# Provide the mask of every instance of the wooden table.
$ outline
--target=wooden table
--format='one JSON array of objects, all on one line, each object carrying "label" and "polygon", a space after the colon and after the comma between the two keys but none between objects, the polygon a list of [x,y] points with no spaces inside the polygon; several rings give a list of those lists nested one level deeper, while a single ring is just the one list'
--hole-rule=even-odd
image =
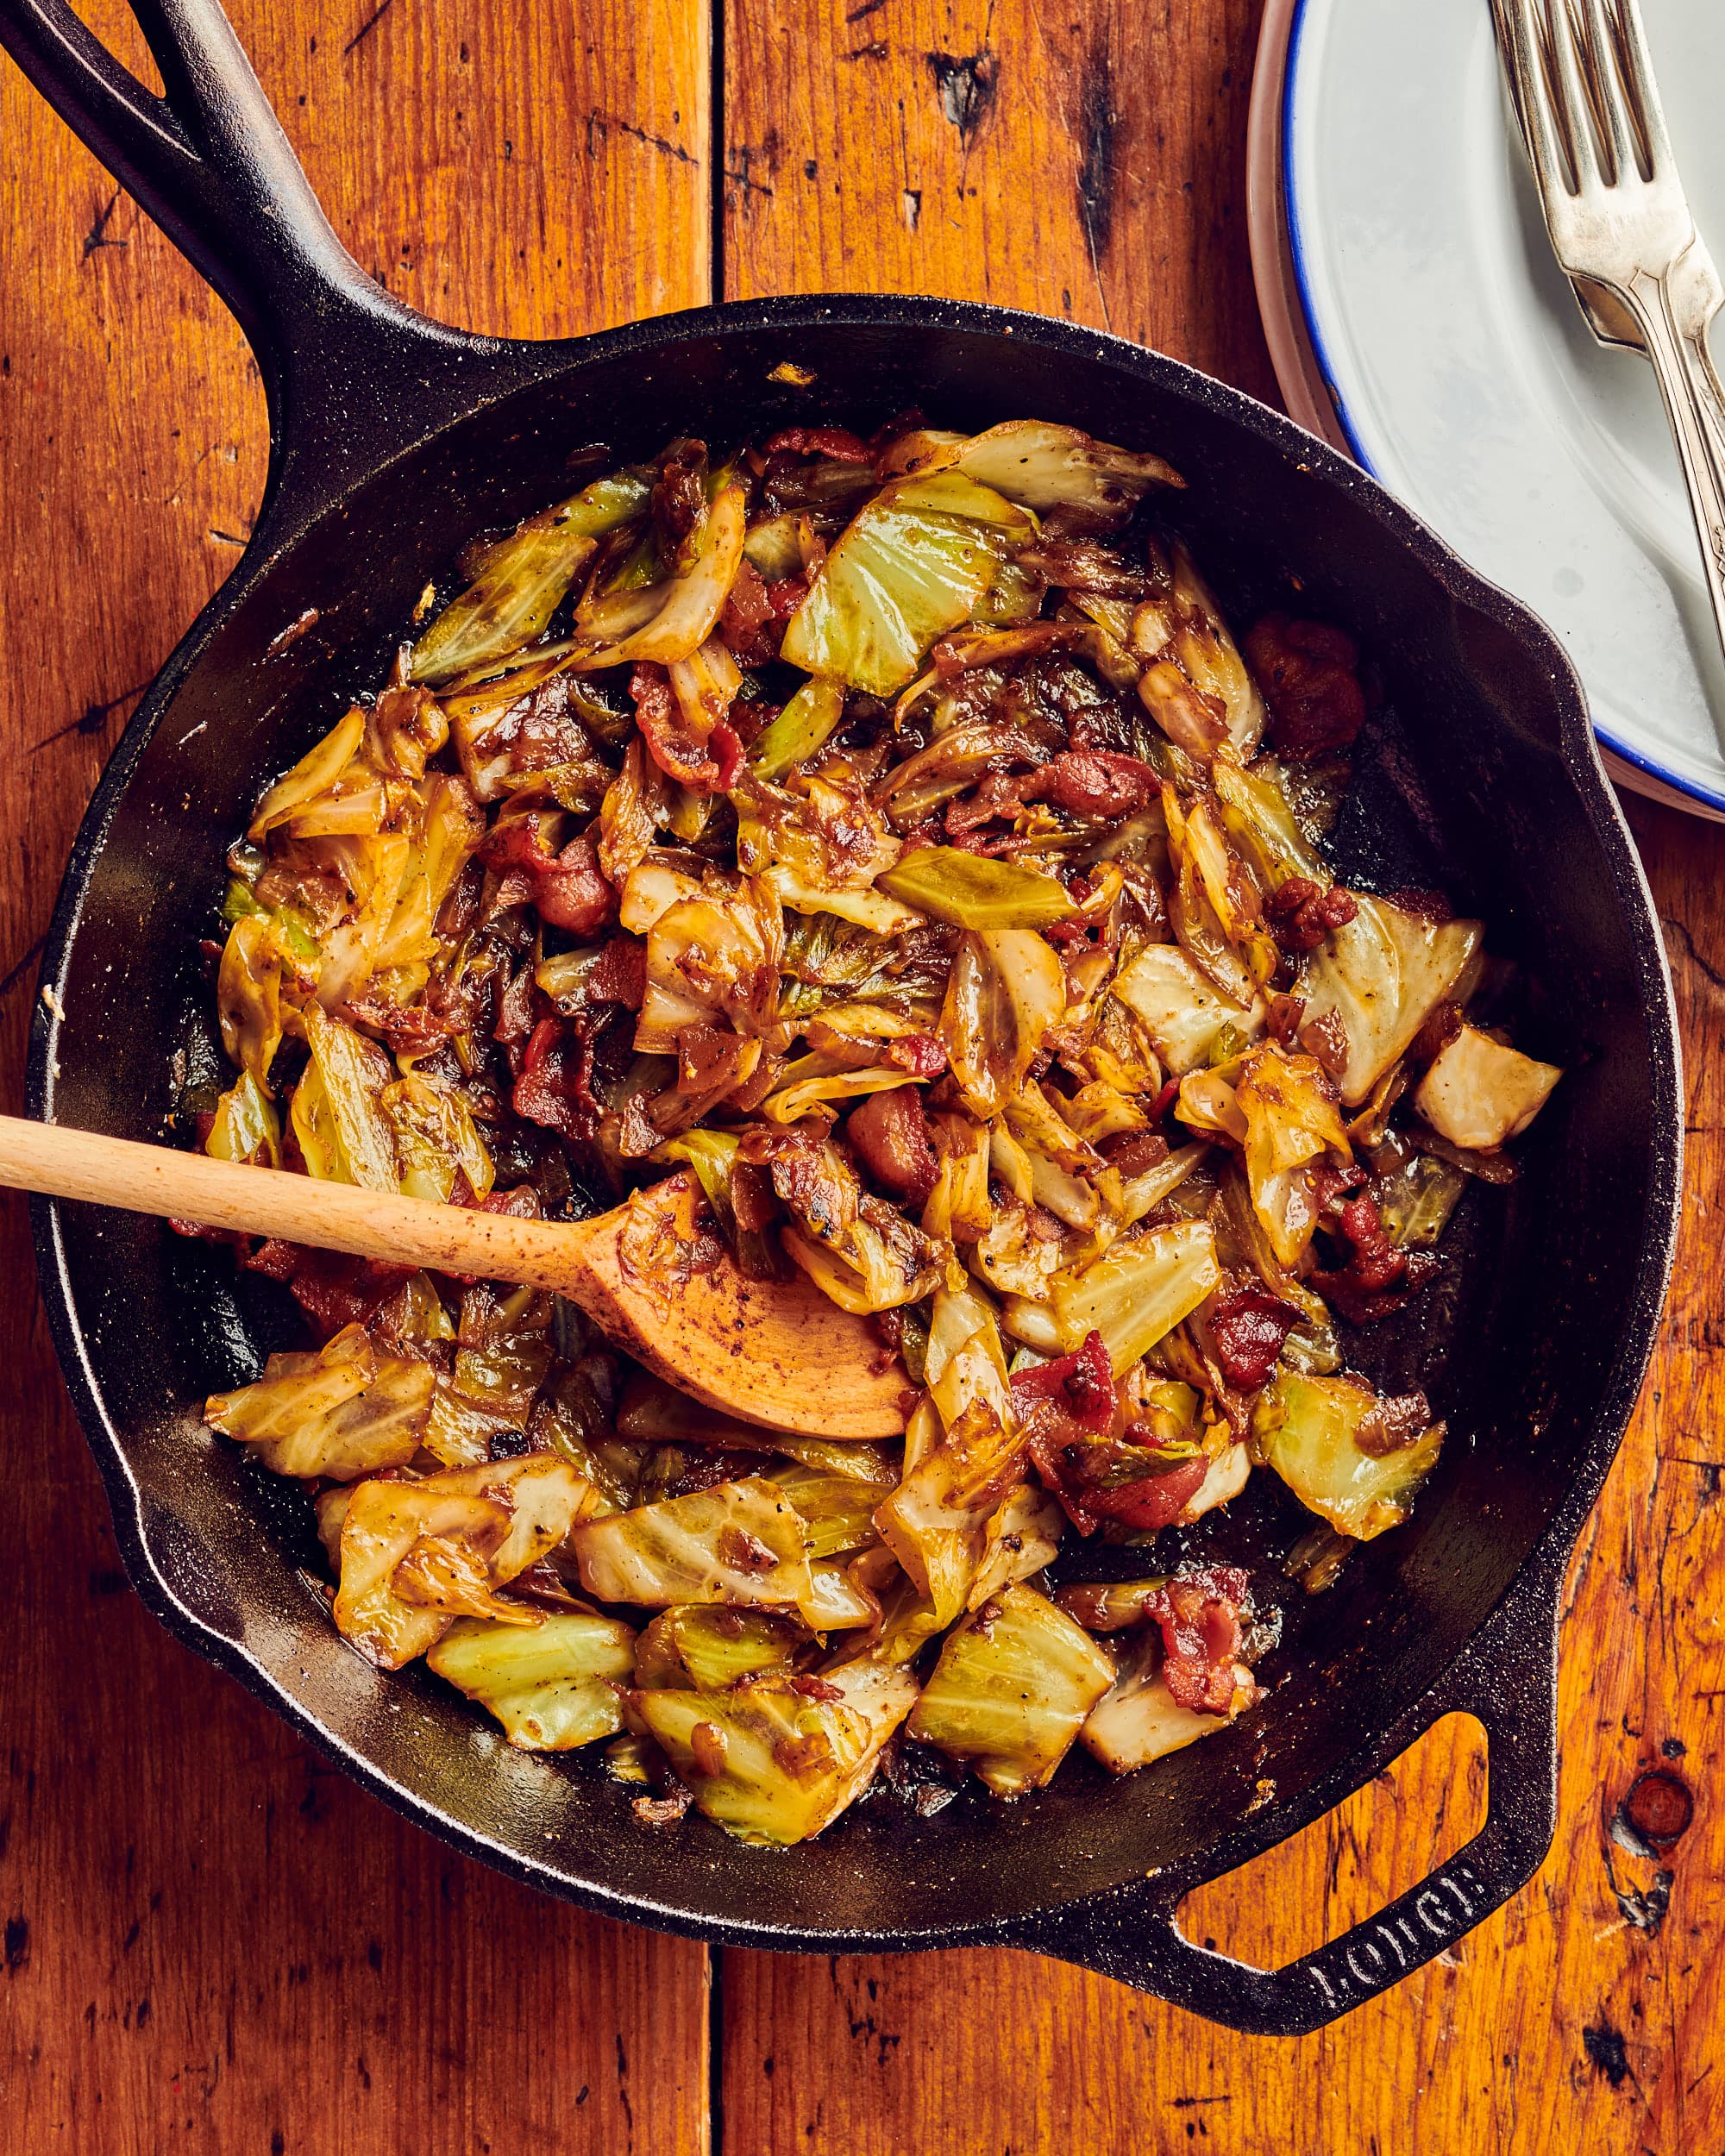
[{"label": "wooden table", "polygon": [[[1725,1837],[1709,1776],[1725,1715],[1725,1520],[1717,1426],[1725,1297],[1712,1196],[1725,1156],[1725,840],[1703,824],[1629,804],[1669,941],[1689,1059],[1690,1196],[1680,1265],[1648,1391],[1571,1570],[1565,1622],[1561,1826],[1540,1879],[1451,1954],[1329,2032],[1296,2043],[1241,2040],[1095,1977],[1009,1952],[821,1961],[703,1949],[561,1908],[458,1858],[350,1786],[236,1688],[167,1639],[129,1594],[35,1300],[23,1203],[4,1201],[8,1622],[0,1629],[2,2149],[137,2154],[180,2148],[406,2156],[708,2151],[840,2156],[1214,2148],[1234,2156],[1504,2149],[1716,2154],[1725,2145],[1725,1944],[1714,1918]],[[1147,342],[1273,398],[1245,258],[1243,141],[1257,0],[233,0],[235,22],[342,238],[391,291],[448,320],[506,333],[571,333],[724,296],[846,287],[946,292],[1067,315]],[[0,61],[0,488],[5,659],[0,672],[0,1008],[9,1107],[17,1105],[35,962],[60,871],[91,783],[140,692],[243,542],[266,465],[263,399],[235,324],[8,65]],[[1483,1801],[1484,1745],[1458,1722],[1289,1846],[1188,1904],[1188,1927],[1251,1959],[1287,1959],[1396,1892],[1471,1832]],[[1655,1867],[1611,1839],[1613,1813],[1638,1771],[1658,1763],[1693,1789],[1695,1822]],[[148,62],[119,0],[94,0],[88,17],[142,72]]]}]

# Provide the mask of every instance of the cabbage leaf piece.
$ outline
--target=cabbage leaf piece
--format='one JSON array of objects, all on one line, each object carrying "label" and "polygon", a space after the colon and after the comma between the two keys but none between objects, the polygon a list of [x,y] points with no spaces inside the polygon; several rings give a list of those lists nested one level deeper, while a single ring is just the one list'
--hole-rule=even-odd
[{"label": "cabbage leaf piece", "polygon": [[964,622],[991,587],[1000,563],[1033,535],[1034,520],[994,490],[953,471],[888,484],[867,502],[830,551],[812,587],[787,626],[781,656],[813,675],[838,678],[876,697],[892,694],[913,680],[923,655],[941,635]]},{"label": "cabbage leaf piece", "polygon": [[597,536],[640,512],[649,492],[648,482],[633,473],[621,473],[597,480],[576,496],[525,520],[511,534],[485,549],[474,581],[444,608],[419,638],[410,660],[410,675],[414,681],[437,684],[508,655],[542,633],[582,567],[592,555]]},{"label": "cabbage leaf piece", "polygon": [[773,1478],[794,1507],[805,1526],[811,1560],[820,1560],[854,1552],[876,1539],[872,1513],[900,1484],[900,1466],[888,1461],[876,1479],[860,1479],[852,1473],[826,1471],[818,1468],[789,1464],[775,1469]]},{"label": "cabbage leaf piece", "polygon": [[1471,1150],[1492,1150],[1528,1128],[1562,1075],[1561,1068],[1531,1058],[1470,1025],[1465,1025],[1433,1061],[1414,1094],[1414,1106],[1433,1131],[1456,1145]]},{"label": "cabbage leaf piece", "polygon": [[1404,1052],[1435,1006],[1453,993],[1479,949],[1483,930],[1479,922],[1458,919],[1438,923],[1384,900],[1355,893],[1358,912],[1308,956],[1293,992],[1304,999],[1307,1025],[1334,1014],[1348,1045],[1348,1056],[1339,1081],[1343,1102],[1352,1107],[1364,1101],[1377,1081]]},{"label": "cabbage leaf piece", "polygon": [[[957,1413],[943,1438],[906,1473],[898,1489],[884,1500],[873,1514],[876,1529],[919,1594],[932,1604],[935,1629],[951,1622],[965,1608],[976,1579],[1007,1528],[1004,1514],[1022,1469],[1026,1439],[988,1400],[975,1396]],[[949,1375],[961,1380],[966,1365],[957,1360]]]},{"label": "cabbage leaf piece", "polygon": [[926,846],[919,848],[876,875],[877,887],[925,916],[963,928],[976,930],[1035,930],[1071,918],[1079,908],[1058,879],[1022,863],[995,859],[950,847]]},{"label": "cabbage leaf piece", "polygon": [[820,749],[842,721],[844,701],[844,684],[837,680],[816,677],[804,682],[752,744],[748,760],[750,769],[763,781],[776,781]]},{"label": "cabbage leaf piece", "polygon": [[1297,1373],[1284,1367],[1276,1370],[1253,1409],[1252,1439],[1257,1450],[1304,1505],[1346,1536],[1365,1541],[1405,1520],[1418,1489],[1436,1462],[1444,1435],[1443,1423],[1433,1423],[1411,1443],[1382,1453],[1364,1449],[1358,1439],[1379,1402],[1371,1387],[1349,1376]]},{"label": "cabbage leaf piece", "polygon": [[237,1163],[279,1168],[280,1164],[280,1127],[275,1107],[255,1078],[248,1070],[218,1100],[204,1150],[212,1157]]},{"label": "cabbage leaf piece", "polygon": [[393,1077],[390,1059],[377,1044],[339,1020],[328,1017],[315,1000],[307,1004],[301,1016],[312,1057],[292,1097],[291,1119],[309,1174],[320,1179],[349,1182],[373,1191],[399,1192],[401,1168],[394,1128],[382,1105],[382,1094]]},{"label": "cabbage leaf piece", "polygon": [[1088,1715],[1079,1734],[1084,1745],[1110,1771],[1117,1775],[1132,1771],[1225,1728],[1259,1697],[1258,1688],[1245,1664],[1234,1664],[1233,1694],[1225,1714],[1211,1714],[1176,1704],[1160,1674],[1163,1645],[1154,1629],[1133,1636],[1122,1646],[1118,1676]]},{"label": "cabbage leaf piece", "polygon": [[596,537],[641,512],[649,490],[646,481],[630,472],[613,472],[568,500],[523,520],[508,536],[485,548],[474,581],[443,609],[415,645],[407,669],[414,681],[443,681],[511,654],[541,633],[593,550]]},{"label": "cabbage leaf piece", "polygon": [[260,1379],[236,1390],[210,1396],[205,1402],[204,1420],[227,1436],[257,1445],[263,1463],[279,1475],[349,1481],[409,1462],[417,1450],[431,1411],[435,1374],[428,1363],[379,1354],[359,1324],[347,1326],[318,1351],[273,1354]]},{"label": "cabbage leaf piece", "polygon": [[909,1720],[909,1734],[969,1764],[994,1794],[1008,1799],[1047,1783],[1115,1674],[1111,1658],[1057,1605],[1023,1584],[1013,1584],[950,1633]]},{"label": "cabbage leaf piece", "polygon": [[781,1613],[706,1604],[673,1606],[652,1619],[636,1643],[633,1683],[640,1689],[720,1691],[765,1674],[789,1675],[794,1652],[809,1636],[802,1624]]},{"label": "cabbage leaf piece", "polygon": [[618,1687],[630,1681],[635,1662],[635,1634],[621,1622],[586,1611],[547,1611],[530,1627],[461,1618],[427,1651],[427,1665],[494,1715],[516,1748],[536,1752],[570,1750],[618,1733],[623,1727]]},{"label": "cabbage leaf piece", "polygon": [[815,1697],[788,1677],[768,1676],[725,1694],[677,1689],[637,1690],[626,1697],[624,1713],[631,1729],[659,1743],[701,1811],[743,1843],[787,1845],[815,1837],[862,1794],[873,1777],[881,1751],[917,1699],[913,1677],[881,1657],[866,1656],[825,1672]]},{"label": "cabbage leaf piece", "polygon": [[1270,1042],[1247,1057],[1234,1082],[1234,1100],[1245,1125],[1244,1165],[1251,1205],[1281,1266],[1294,1268],[1310,1244],[1319,1217],[1310,1169],[1328,1156],[1343,1167],[1352,1161],[1352,1148],[1320,1065],[1309,1056],[1291,1056]]},{"label": "cabbage leaf piece", "polygon": [[794,1507],[773,1482],[750,1476],[592,1521],[576,1531],[572,1545],[585,1589],[601,1601],[663,1606],[697,1602],[746,1605],[799,1605],[811,1594],[806,1530]]},{"label": "cabbage leaf piece", "polygon": [[593,1487],[566,1462],[549,1453],[530,1453],[510,1459],[442,1470],[417,1481],[373,1479],[355,1485],[340,1521],[340,1583],[334,1609],[337,1629],[367,1658],[384,1669],[399,1669],[443,1637],[456,1614],[473,1614],[479,1595],[507,1583],[561,1542],[596,1500]]},{"label": "cabbage leaf piece", "polygon": [[689,660],[712,633],[743,558],[748,496],[741,486],[728,486],[720,492],[702,523],[688,535],[674,575],[662,587],[662,601],[652,617],[618,642],[605,643],[573,661],[574,671],[583,672],[649,661],[673,665]]},{"label": "cabbage leaf piece", "polygon": [[1181,1076],[1204,1065],[1221,1034],[1231,1027],[1244,1044],[1261,1030],[1264,1007],[1256,1000],[1249,1008],[1224,995],[1176,943],[1148,944],[1121,970],[1111,989],[1142,1021],[1157,1052],[1172,1075]]},{"label": "cabbage leaf piece", "polygon": [[1151,485],[1182,487],[1184,480],[1166,461],[1151,453],[1136,453],[1094,439],[1074,428],[1037,420],[1006,422],[973,437],[929,429],[914,432],[892,446],[885,469],[926,473],[953,468],[1035,511],[1069,506],[1083,510],[1090,522],[1104,528],[1124,523]]},{"label": "cabbage leaf piece", "polygon": [[1021,1087],[1051,1027],[1058,1023],[1066,1007],[1066,976],[1053,948],[1032,929],[966,931],[951,967],[938,1030],[969,1111],[978,1121],[989,1121]]},{"label": "cabbage leaf piece", "polygon": [[[1101,1332],[1114,1376],[1122,1377],[1147,1351],[1192,1313],[1222,1282],[1214,1232],[1207,1221],[1178,1221],[1118,1242],[1080,1273],[1057,1275],[1051,1286],[1049,1306],[1059,1353],[1076,1351],[1093,1329]],[[1020,1338],[1013,1308],[1006,1319],[1007,1329]]]}]

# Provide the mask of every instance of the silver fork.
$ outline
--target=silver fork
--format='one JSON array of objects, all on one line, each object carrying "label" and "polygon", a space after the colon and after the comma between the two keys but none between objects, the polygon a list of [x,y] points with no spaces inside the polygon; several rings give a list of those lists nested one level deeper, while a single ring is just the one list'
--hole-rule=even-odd
[{"label": "silver fork", "polygon": [[1725,645],[1725,396],[1707,343],[1709,325],[1725,301],[1725,287],[1697,229],[1673,157],[1635,0],[1490,0],[1497,36],[1556,256],[1601,342],[1639,347],[1653,366],[1682,463],[1702,551],[1703,573],[1722,649]]}]

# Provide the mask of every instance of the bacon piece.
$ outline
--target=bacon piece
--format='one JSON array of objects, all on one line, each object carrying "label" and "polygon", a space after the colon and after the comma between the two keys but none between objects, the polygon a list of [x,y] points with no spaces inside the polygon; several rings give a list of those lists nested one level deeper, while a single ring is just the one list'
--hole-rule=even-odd
[{"label": "bacon piece", "polygon": [[931,1034],[916,1033],[887,1043],[885,1050],[886,1061],[919,1078],[932,1079],[938,1077],[947,1068],[946,1050],[938,1038]]},{"label": "bacon piece", "polygon": [[869,447],[853,433],[837,426],[794,427],[781,430],[764,444],[764,454],[768,456],[781,453],[804,456],[824,456],[841,462],[864,463],[870,461]]},{"label": "bacon piece", "polygon": [[1100,1518],[1110,1519],[1137,1532],[1154,1532],[1174,1523],[1201,1487],[1210,1463],[1201,1454],[1171,1465],[1159,1472],[1112,1489],[1084,1489],[1082,1505]]},{"label": "bacon piece", "polygon": [[1076,1351],[1018,1373],[1010,1382],[1013,1412],[1021,1422],[1032,1420],[1038,1404],[1051,1401],[1080,1428],[1097,1434],[1107,1431],[1114,1413],[1116,1396],[1107,1351],[1100,1332],[1093,1330]]},{"label": "bacon piece", "polygon": [[1126,1178],[1134,1178],[1164,1163],[1170,1155],[1166,1139],[1153,1131],[1144,1131],[1116,1133],[1101,1141],[1098,1149],[1107,1163]]},{"label": "bacon piece", "polygon": [[510,817],[493,827],[477,849],[477,856],[500,876],[495,901],[499,908],[530,903],[546,923],[581,937],[593,935],[616,914],[617,895],[599,868],[597,851],[591,839],[579,836],[554,856],[544,843],[536,816]]},{"label": "bacon piece", "polygon": [[762,665],[776,656],[781,633],[773,634],[776,623],[768,586],[751,561],[743,558],[719,617],[719,634],[738,663],[745,667]]},{"label": "bacon piece", "polygon": [[633,667],[628,690],[636,705],[637,724],[650,756],[662,772],[696,793],[706,795],[730,790],[742,760],[742,743],[728,721],[720,719],[704,739],[691,730],[662,665],[645,661]]},{"label": "bacon piece", "polygon": [[845,1133],[867,1172],[891,1196],[919,1207],[926,1203],[939,1173],[922,1103],[914,1086],[902,1086],[869,1094],[850,1113]]},{"label": "bacon piece", "polygon": [[646,943],[641,938],[620,934],[609,941],[584,981],[584,1000],[589,1003],[612,1003],[638,1012],[644,999]]},{"label": "bacon piece", "polygon": [[1088,748],[1062,753],[1022,784],[1024,799],[1047,800],[1056,808],[1073,816],[1109,821],[1137,813],[1160,797],[1160,781],[1152,767],[1137,757]]},{"label": "bacon piece", "polygon": [[773,619],[781,622],[787,621],[807,596],[811,576],[807,572],[768,582],[766,588]]},{"label": "bacon piece", "polygon": [[1265,694],[1271,744],[1283,756],[1303,759],[1351,747],[1364,722],[1367,705],[1358,674],[1358,652],[1353,640],[1339,628],[1276,612],[1264,617],[1245,638],[1245,654]]},{"label": "bacon piece", "polygon": [[1302,956],[1316,949],[1332,931],[1356,918],[1358,905],[1352,893],[1337,885],[1326,891],[1311,879],[1295,876],[1286,879],[1267,899],[1264,912],[1279,948],[1291,956]]},{"label": "bacon piece", "polygon": [[1264,1385],[1276,1363],[1288,1333],[1301,1319],[1299,1310],[1258,1285],[1242,1285],[1222,1293],[1210,1308],[1206,1320],[1220,1369],[1228,1383],[1238,1390],[1250,1391]]},{"label": "bacon piece", "polygon": [[1145,1619],[1160,1625],[1165,1653],[1160,1673],[1176,1704],[1195,1711],[1217,1714],[1226,1713],[1234,1695],[1234,1667],[1242,1645],[1241,1608],[1249,1592],[1245,1574],[1233,1567],[1214,1567],[1176,1576],[1144,1603]]},{"label": "bacon piece", "polygon": [[601,1109],[591,1093],[595,1036],[592,1031],[573,1029],[564,1018],[554,1017],[540,1020],[529,1038],[511,1094],[511,1106],[517,1114],[577,1144],[592,1139],[599,1129]]},{"label": "bacon piece", "polygon": [[707,511],[706,486],[708,459],[706,443],[693,438],[684,438],[670,443],[659,458],[659,474],[652,492],[651,511],[668,550],[673,552],[687,534],[704,521]]},{"label": "bacon piece", "polygon": [[1433,1252],[1399,1249],[1389,1242],[1374,1200],[1362,1189],[1336,1203],[1340,1194],[1320,1190],[1318,1201],[1333,1216],[1337,1229],[1352,1248],[1347,1263],[1338,1269],[1314,1272],[1309,1282],[1350,1324],[1361,1325],[1377,1321],[1401,1308],[1415,1294],[1429,1285],[1441,1269],[1441,1260]]},{"label": "bacon piece", "polygon": [[413,1265],[395,1266],[299,1245],[277,1238],[268,1238],[242,1264],[285,1284],[326,1341],[348,1324],[368,1322],[380,1307],[417,1269]]},{"label": "bacon piece", "polygon": [[1306,999],[1290,994],[1278,993],[1270,997],[1266,1009],[1265,1027],[1270,1037],[1284,1047],[1289,1046],[1297,1034],[1306,1006]]}]

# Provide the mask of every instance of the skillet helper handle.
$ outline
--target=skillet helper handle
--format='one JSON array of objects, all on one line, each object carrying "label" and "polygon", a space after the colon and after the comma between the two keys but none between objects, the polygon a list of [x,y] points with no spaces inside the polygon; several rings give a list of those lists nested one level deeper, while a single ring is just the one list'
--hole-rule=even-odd
[{"label": "skillet helper handle", "polygon": [[321,1247],[391,1264],[418,1265],[448,1273],[473,1273],[580,1297],[582,1258],[594,1235],[586,1223],[551,1224],[368,1189],[18,1118],[0,1115],[0,1186]]},{"label": "skillet helper handle", "polygon": [[1019,1943],[1079,1963],[1243,2033],[1289,2036],[1311,2033],[1346,2015],[1452,1946],[1532,1880],[1550,1847],[1556,1821],[1557,1772],[1556,1600],[1563,1567],[1516,1589],[1443,1686],[1410,1716],[1402,1749],[1446,1714],[1460,1708],[1482,1720],[1489,1739],[1489,1814],[1477,1836],[1380,1912],[1283,1969],[1265,1971],[1190,1941],[1176,1927],[1183,1883],[1157,1895],[1157,1882],[1032,1920],[1018,1935]]}]

